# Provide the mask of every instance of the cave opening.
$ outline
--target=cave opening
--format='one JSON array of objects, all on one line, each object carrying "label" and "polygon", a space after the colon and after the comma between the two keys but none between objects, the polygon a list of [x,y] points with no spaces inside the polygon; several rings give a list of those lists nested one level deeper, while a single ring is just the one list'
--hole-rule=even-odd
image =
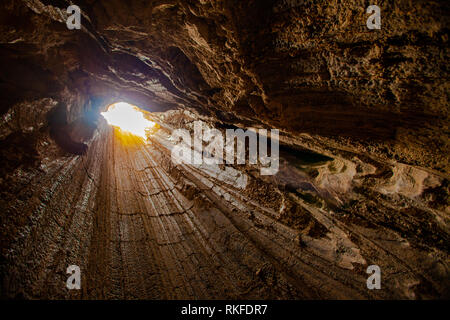
[{"label": "cave opening", "polygon": [[134,105],[124,102],[117,102],[108,106],[106,111],[100,113],[109,125],[113,126],[123,134],[131,134],[145,140],[152,129],[156,128],[156,123],[150,120],[147,112]]},{"label": "cave opening", "polygon": [[[302,1],[130,1],[80,0],[82,29],[67,29],[64,19],[65,0],[3,0],[0,5],[0,62],[3,67],[0,79],[2,101],[0,116],[0,298],[51,299],[393,299],[430,299],[450,296],[450,163],[448,159],[448,49],[446,1],[383,1],[383,30],[365,30],[365,8],[357,1],[306,3]],[[381,269],[381,291],[367,287],[369,265]],[[81,271],[80,291],[66,286],[70,265]]]}]

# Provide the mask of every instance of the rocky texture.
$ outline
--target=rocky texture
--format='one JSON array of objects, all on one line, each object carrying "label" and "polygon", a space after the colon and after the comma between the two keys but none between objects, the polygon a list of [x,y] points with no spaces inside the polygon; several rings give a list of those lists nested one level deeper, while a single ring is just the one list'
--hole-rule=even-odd
[{"label": "rocky texture", "polygon": [[373,153],[415,165],[422,165],[443,172],[448,171],[447,155],[448,85],[448,17],[448,4],[444,1],[394,1],[381,4],[383,25],[380,31],[369,31],[366,27],[365,3],[357,1],[311,3],[307,1],[130,1],[80,1],[76,3],[83,9],[82,30],[68,30],[64,24],[66,1],[28,1],[5,1],[2,5],[2,87],[5,92],[3,110],[28,97],[55,97],[67,104],[70,117],[76,117],[83,109],[102,107],[101,101],[121,98],[151,110],[191,107],[228,122],[249,118],[293,132],[306,132],[328,137],[340,145],[354,146],[355,139],[362,140],[359,145],[361,152]]},{"label": "rocky texture", "polygon": [[[68,30],[65,25],[67,1],[7,0],[0,4],[1,121],[0,125],[1,255],[1,293],[3,297],[48,298],[433,298],[449,297],[448,144],[448,3],[444,1],[386,1],[382,3],[382,30],[370,31],[365,27],[367,2],[359,1],[141,1],[81,0],[76,3],[83,9],[82,30]],[[281,130],[281,169],[275,177],[259,177],[257,168],[246,166],[224,169],[172,167],[167,148],[171,130],[199,119],[221,129],[231,126],[275,127]],[[125,145],[97,116],[108,104],[121,99],[153,112],[182,109],[155,115],[163,127],[147,146],[137,143]],[[383,270],[383,291],[369,291],[365,288],[366,266],[377,263]],[[83,273],[82,291],[67,291],[64,286],[68,264],[79,264]],[[234,180],[245,176],[248,184],[240,189]]]},{"label": "rocky texture", "polygon": [[[178,298],[428,298],[445,294],[449,283],[441,282],[446,275],[447,235],[436,221],[432,229],[418,224],[423,219],[430,224],[435,218],[418,208],[402,210],[397,208],[392,216],[386,206],[396,205],[391,199],[380,199],[375,208],[366,213],[373,196],[368,192],[352,194],[360,198],[352,206],[362,206],[349,217],[347,209],[332,210],[320,200],[320,191],[349,194],[341,184],[333,184],[333,180],[346,181],[353,168],[343,169],[337,160],[318,168],[319,174],[314,180],[287,164],[276,178],[278,183],[267,185],[249,172],[226,171],[213,167],[173,166],[168,149],[170,131],[160,130],[146,146],[139,140],[109,129],[103,123],[102,130],[95,136],[87,154],[55,161],[22,179],[26,183],[21,190],[13,190],[21,196],[2,206],[8,209],[2,223],[10,227],[1,234],[17,234],[13,242],[3,239],[4,248],[9,248],[5,255],[3,294],[12,297],[40,298],[151,299]],[[383,271],[383,291],[370,291],[365,288],[366,274],[363,267],[369,263],[379,264]],[[80,266],[83,274],[82,291],[68,291],[65,287],[65,268],[72,263]],[[296,186],[283,187],[283,173],[288,170],[297,175]],[[236,182],[243,173],[248,180],[245,186]],[[315,193],[306,192],[303,185],[310,183]],[[328,168],[335,165],[341,174],[332,174]],[[423,231],[422,237],[415,239],[416,227]],[[394,219],[388,226],[382,226],[385,219]],[[429,243],[443,249],[436,248],[429,252]],[[406,239],[395,228],[403,228]],[[432,237],[442,237],[445,243],[440,242]]]}]

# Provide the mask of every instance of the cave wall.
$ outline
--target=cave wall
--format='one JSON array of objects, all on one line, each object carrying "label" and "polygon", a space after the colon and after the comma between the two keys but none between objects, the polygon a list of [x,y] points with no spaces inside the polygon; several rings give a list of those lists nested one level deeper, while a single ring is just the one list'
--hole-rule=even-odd
[{"label": "cave wall", "polygon": [[82,30],[67,30],[64,21],[66,1],[24,1],[2,2],[2,83],[3,113],[18,102],[38,98],[53,98],[67,105],[69,117],[72,121],[86,109],[100,107],[90,105],[90,99],[105,100],[124,99],[145,109],[156,111],[179,107],[191,108],[229,123],[246,120],[261,123],[293,133],[309,132],[353,148],[352,142],[360,142],[360,151],[444,172],[448,169],[447,156],[448,90],[447,77],[448,45],[448,4],[444,1],[386,1],[380,4],[383,22],[381,30],[369,30],[365,27],[367,2],[361,1],[220,1],[77,1],[83,12]]},{"label": "cave wall", "polygon": [[[0,169],[1,206],[2,294],[8,297],[43,298],[210,297],[215,290],[202,289],[197,278],[190,279],[195,290],[168,295],[169,288],[179,288],[180,278],[164,282],[167,293],[143,287],[135,292],[129,290],[148,272],[161,280],[169,268],[160,266],[121,276],[131,283],[111,284],[108,274],[138,269],[139,238],[119,245],[117,225],[142,231],[143,225],[104,208],[112,196],[105,191],[112,168],[103,165],[112,155],[110,131],[98,119],[98,112],[115,101],[126,101],[153,112],[182,109],[214,126],[261,126],[280,129],[283,144],[313,150],[332,158],[333,162],[305,175],[295,175],[288,164],[273,181],[254,178],[245,193],[244,203],[252,199],[274,211],[267,225],[288,225],[297,254],[303,245],[320,249],[336,247],[322,238],[325,228],[340,240],[349,238],[364,258],[391,267],[391,274],[405,274],[401,280],[394,277],[387,295],[368,298],[396,298],[439,297],[448,294],[448,188],[448,3],[444,1],[385,1],[378,3],[382,11],[382,30],[366,30],[368,1],[133,1],[81,0],[76,3],[83,11],[81,30],[68,30],[65,24],[67,1],[5,0],[0,5],[0,92],[2,97],[0,131],[1,158]],[[339,268],[339,258],[325,250],[337,279],[325,272],[324,280],[333,290],[298,292],[297,287],[320,288],[312,278],[303,283],[292,281],[276,263],[249,268],[241,266],[243,286],[219,292],[220,297],[304,297],[369,297],[354,288],[364,282],[365,272],[355,264],[352,281]],[[91,284],[82,292],[66,292],[58,285],[66,279],[65,266],[74,263],[89,271]],[[330,202],[330,207],[312,207],[298,199],[299,179],[315,186],[315,196]],[[161,158],[165,174],[183,187],[183,198],[205,192],[196,183],[177,180],[186,170],[175,171]],[[262,240],[255,233],[250,258],[258,263],[268,257],[257,250],[269,250],[272,260],[280,259],[270,241]],[[245,217],[225,224],[240,240],[251,235],[235,228],[244,222],[261,226]],[[212,193],[207,204],[229,220],[235,211],[227,212]],[[222,243],[217,247],[231,251],[217,255],[228,260],[241,249]],[[190,117],[176,113],[164,120],[175,127]],[[322,209],[337,216],[338,229],[332,229]],[[194,225],[212,232],[214,224],[202,220]],[[300,266],[325,271],[324,264],[306,267],[304,255]],[[232,269],[223,271],[223,280],[233,274]],[[203,253],[206,242],[192,248]],[[276,281],[287,285],[267,289]],[[298,279],[306,276],[294,267]],[[119,261],[122,252],[131,256]],[[149,160],[141,149],[137,155]],[[208,215],[199,209],[194,215]],[[215,264],[205,266],[211,273]],[[192,273],[177,271],[190,278]],[[308,239],[310,232],[319,239]]]}]

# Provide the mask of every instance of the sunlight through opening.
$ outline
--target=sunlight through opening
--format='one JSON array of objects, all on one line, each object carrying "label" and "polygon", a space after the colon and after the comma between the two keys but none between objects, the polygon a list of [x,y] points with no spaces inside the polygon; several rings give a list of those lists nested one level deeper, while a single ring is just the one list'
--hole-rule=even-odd
[{"label": "sunlight through opening", "polygon": [[144,114],[142,110],[137,107],[124,102],[120,102],[110,105],[106,112],[101,112],[101,115],[104,117],[108,124],[116,127],[125,132],[130,133],[146,140],[148,131],[155,127],[156,123],[147,119]]}]

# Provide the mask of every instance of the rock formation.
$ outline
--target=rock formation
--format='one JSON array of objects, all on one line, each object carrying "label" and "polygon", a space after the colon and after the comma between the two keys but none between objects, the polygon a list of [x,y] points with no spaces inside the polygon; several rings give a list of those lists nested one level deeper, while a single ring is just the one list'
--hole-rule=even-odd
[{"label": "rock formation", "polygon": [[[76,0],[82,11],[81,30],[69,30],[66,25],[68,0],[3,0],[0,5],[0,89],[2,101],[0,109],[0,189],[1,297],[23,299],[431,299],[450,297],[449,242],[449,128],[448,36],[450,4],[446,1],[377,1],[382,13],[382,29],[367,30],[367,1],[252,0],[152,0]],[[197,166],[172,163],[170,150],[172,130],[191,127],[195,120],[222,131],[228,128],[275,128],[280,130],[280,170],[273,176],[261,176],[256,165]],[[120,100],[139,106],[161,126],[145,142],[114,130],[98,115],[111,104]],[[382,290],[367,290],[367,266],[378,265],[382,273]],[[67,266],[79,265],[82,277],[81,290],[66,289]]]}]

